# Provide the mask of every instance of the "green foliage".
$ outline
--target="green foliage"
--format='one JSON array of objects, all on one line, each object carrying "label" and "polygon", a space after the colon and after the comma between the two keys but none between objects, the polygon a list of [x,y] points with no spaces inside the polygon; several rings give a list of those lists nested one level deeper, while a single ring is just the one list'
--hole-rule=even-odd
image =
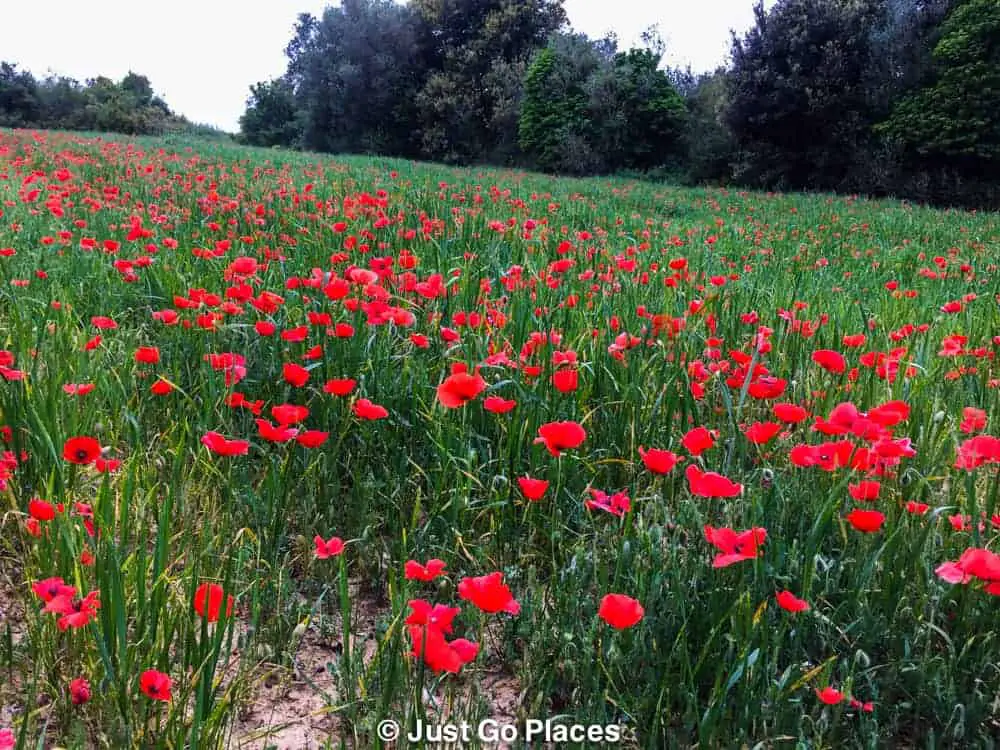
[{"label": "green foliage", "polygon": [[569,174],[636,169],[643,170],[662,165],[678,154],[686,115],[684,102],[665,72],[658,69],[661,52],[650,49],[634,49],[621,53],[612,53],[614,40],[607,40],[599,46],[582,35],[561,35],[553,38],[548,47],[536,56],[525,79],[525,99],[519,126],[521,145],[528,157],[541,169]]},{"label": "green foliage", "polygon": [[781,0],[766,14],[760,1],[755,8],[756,24],[742,39],[734,37],[732,51],[731,95],[726,118],[742,154],[737,176],[754,183],[795,187],[836,187],[849,175],[850,161],[844,156],[856,153],[866,140],[872,118],[867,92],[868,75],[873,66],[869,33],[878,18],[878,0]]},{"label": "green foliage", "polygon": [[664,72],[658,69],[660,54],[652,49],[632,49],[615,55],[610,65],[602,68],[588,82],[588,115],[593,125],[593,137],[606,165],[613,169],[647,169],[664,164],[678,154],[686,115],[685,103]]},{"label": "green foliage", "polygon": [[[423,76],[417,57],[415,17],[411,9],[388,0],[346,0],[340,6],[327,8],[319,20],[305,14],[301,17],[293,39],[286,49],[289,65],[286,77],[295,94],[295,104],[302,127],[302,146],[317,151],[401,154],[413,154],[414,94]],[[283,101],[280,108],[284,112],[287,107]]]},{"label": "green foliage", "polygon": [[130,71],[118,84],[104,76],[88,80],[84,86],[67,77],[52,76],[38,82],[29,72],[18,72],[12,64],[0,63],[0,126],[13,127],[91,130],[129,134],[159,134],[184,128],[189,124],[184,118],[174,115],[164,101],[155,95],[149,78]]},{"label": "green foliage", "polygon": [[286,79],[280,78],[267,82],[259,82],[251,87],[251,95],[247,102],[247,109],[240,119],[241,141],[250,145],[263,146],[284,146],[288,147],[297,145],[301,136],[301,127],[294,89]]},{"label": "green foliage", "polygon": [[906,147],[935,161],[957,160],[968,165],[970,171],[988,169],[988,165],[1000,163],[1000,5],[993,0],[966,0],[952,12],[941,27],[940,39],[934,49],[935,81],[900,101],[881,130],[903,142]]}]

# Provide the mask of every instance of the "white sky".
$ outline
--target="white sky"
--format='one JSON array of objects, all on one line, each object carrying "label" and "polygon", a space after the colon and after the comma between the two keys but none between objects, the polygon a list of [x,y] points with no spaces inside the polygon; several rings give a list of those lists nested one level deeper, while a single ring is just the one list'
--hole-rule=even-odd
[{"label": "white sky", "polygon": [[[82,81],[101,74],[119,81],[130,69],[149,77],[154,89],[173,110],[196,121],[235,131],[252,83],[283,74],[286,62],[283,53],[300,11],[319,15],[328,3],[323,0],[173,0],[155,3],[139,0],[55,0],[28,2],[4,0],[0,28],[0,58],[41,77],[50,71]],[[657,23],[667,44],[667,63],[693,66],[696,71],[711,69],[727,60],[731,28],[741,32],[752,24],[752,0],[564,0],[571,26],[595,38],[616,30],[621,47],[636,43],[642,30]],[[768,7],[776,0],[765,0]]]}]

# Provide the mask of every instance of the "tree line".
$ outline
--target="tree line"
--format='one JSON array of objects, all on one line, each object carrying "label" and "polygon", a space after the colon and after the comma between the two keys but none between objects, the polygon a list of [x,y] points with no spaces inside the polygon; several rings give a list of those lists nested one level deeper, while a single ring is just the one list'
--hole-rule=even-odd
[{"label": "tree line", "polygon": [[939,203],[1000,206],[997,171],[1000,166],[1000,4],[993,0],[781,0],[768,10],[758,1],[753,28],[732,38],[731,63],[708,74],[661,67],[664,46],[655,32],[646,35],[640,48],[621,50],[613,36],[596,40],[567,30],[562,0],[345,0],[318,17],[302,14],[285,52],[289,63],[284,76],[254,85],[240,125],[247,144],[288,146],[324,152],[384,154],[458,164],[479,163],[522,166],[562,174],[585,175],[640,170],[696,182],[720,182],[772,189],[814,189],[898,196]]},{"label": "tree line", "polygon": [[15,63],[0,62],[0,127],[114,132],[132,135],[160,135],[170,132],[193,132],[203,135],[218,134],[217,130],[208,126],[193,124],[183,117],[172,112],[164,100],[155,94],[150,81],[146,76],[131,72],[117,82],[102,76],[81,83],[71,77],[52,75],[38,80],[30,71],[18,70]]}]

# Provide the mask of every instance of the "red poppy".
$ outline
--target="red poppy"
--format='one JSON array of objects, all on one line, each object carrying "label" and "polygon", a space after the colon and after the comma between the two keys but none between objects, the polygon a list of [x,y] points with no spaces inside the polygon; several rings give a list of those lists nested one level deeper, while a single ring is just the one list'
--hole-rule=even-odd
[{"label": "red poppy", "polygon": [[411,655],[417,658],[423,658],[428,667],[435,672],[458,673],[464,665],[475,659],[478,654],[478,645],[465,639],[458,639],[448,642],[443,631],[435,627],[416,625],[408,625],[407,629],[413,645]]},{"label": "red poppy", "polygon": [[302,446],[310,449],[318,447],[326,442],[329,437],[329,432],[314,430],[306,430],[297,435],[295,439]]},{"label": "red poppy", "polygon": [[810,610],[810,605],[806,601],[797,597],[789,591],[781,591],[776,596],[776,600],[779,606],[786,611],[795,613]]},{"label": "red poppy", "polygon": [[72,705],[82,705],[88,702],[91,697],[91,690],[90,685],[86,678],[82,677],[77,677],[70,682],[69,687],[69,692],[71,699]]},{"label": "red poppy", "polygon": [[821,690],[817,689],[815,690],[817,696],[821,702],[827,705],[834,705],[838,704],[844,700],[845,695],[831,686],[827,686]]},{"label": "red poppy", "polygon": [[775,415],[782,422],[794,424],[804,421],[808,416],[807,410],[800,406],[788,403],[777,403],[772,408]]},{"label": "red poppy", "polygon": [[356,379],[333,379],[326,382],[323,387],[324,392],[338,396],[344,396],[348,395],[354,390],[356,383]]},{"label": "red poppy", "polygon": [[520,604],[514,599],[510,590],[503,582],[503,572],[495,572],[485,576],[477,577],[466,577],[459,582],[458,593],[460,598],[471,602],[480,609],[489,613],[505,612],[516,615],[520,612]]},{"label": "red poppy", "polygon": [[759,552],[758,547],[766,541],[767,533],[766,529],[757,527],[741,532],[737,532],[729,528],[715,528],[707,524],[704,528],[704,533],[706,540],[721,552],[713,559],[713,567],[718,568],[725,567],[739,562],[757,557]]},{"label": "red poppy", "polygon": [[743,490],[743,485],[732,481],[726,477],[714,472],[703,472],[696,466],[692,464],[687,467],[685,474],[688,480],[692,494],[700,497],[719,498],[729,498],[739,496]]},{"label": "red poppy", "polygon": [[603,491],[592,488],[589,489],[592,498],[584,502],[587,509],[596,509],[605,511],[619,517],[622,517],[631,510],[631,500],[626,491],[617,492],[610,495]]},{"label": "red poppy", "polygon": [[874,510],[867,510],[855,509],[846,515],[846,520],[857,530],[866,533],[874,533],[879,531],[885,521],[885,516],[882,512]]},{"label": "red poppy", "polygon": [[437,389],[437,395],[438,399],[444,407],[451,409],[459,408],[475,398],[488,386],[486,382],[479,374],[474,375],[464,372],[457,372],[444,379]]},{"label": "red poppy", "polygon": [[285,363],[283,366],[283,376],[286,381],[294,387],[302,387],[309,381],[309,371],[304,367],[295,363]]},{"label": "red poppy", "polygon": [[438,559],[430,559],[423,565],[414,560],[410,560],[405,563],[404,572],[406,580],[416,580],[426,582],[432,581],[439,576],[445,574],[446,563]]},{"label": "red poppy", "polygon": [[699,456],[706,450],[711,449],[714,445],[714,434],[704,427],[697,427],[687,432],[683,437],[681,441],[682,446],[693,456]]},{"label": "red poppy", "polygon": [[640,446],[638,451],[646,468],[653,473],[662,475],[670,472],[683,457],[681,457],[668,450],[653,448],[647,450]]},{"label": "red poppy", "polygon": [[140,347],[135,351],[134,358],[137,363],[148,364],[157,364],[160,360],[160,353],[158,347]]},{"label": "red poppy", "polygon": [[846,369],[846,360],[840,353],[834,350],[823,349],[813,351],[812,360],[822,368],[832,373],[837,374],[843,373]]},{"label": "red poppy", "polygon": [[70,438],[64,443],[63,456],[65,460],[78,465],[87,465],[93,463],[101,455],[101,445],[94,437],[79,436]]},{"label": "red poppy", "polygon": [[624,629],[634,626],[644,617],[644,609],[637,600],[622,594],[607,594],[602,598],[598,612],[599,617],[616,629]]},{"label": "red poppy", "polygon": [[163,396],[169,394],[174,390],[174,386],[168,381],[160,377],[150,386],[150,390],[154,395]]},{"label": "red poppy", "polygon": [[115,329],[118,327],[116,322],[109,317],[101,316],[93,316],[90,321],[94,327],[100,330],[110,330]]},{"label": "red poppy", "polygon": [[525,476],[518,478],[518,484],[522,493],[528,500],[537,501],[543,497],[548,488],[550,483],[545,480],[533,478]]},{"label": "red poppy", "polygon": [[562,393],[567,393],[575,391],[578,386],[578,371],[575,369],[564,368],[556,371],[552,376],[552,383],[557,390]]},{"label": "red poppy", "polygon": [[388,411],[383,407],[372,402],[365,398],[360,398],[354,403],[353,412],[359,419],[376,420],[388,417]]},{"label": "red poppy", "polygon": [[56,515],[56,506],[46,501],[39,498],[33,498],[29,501],[28,508],[29,515],[33,518],[41,522],[47,522],[53,520]]},{"label": "red poppy", "polygon": [[539,429],[539,437],[534,440],[534,444],[543,443],[551,455],[559,457],[563,450],[574,449],[580,446],[586,438],[586,433],[583,427],[579,423],[571,421],[544,423]]},{"label": "red poppy", "polygon": [[310,413],[308,407],[291,404],[281,404],[271,408],[271,413],[275,420],[282,425],[287,425],[296,424],[306,419]]},{"label": "red poppy", "polygon": [[315,557],[318,559],[327,559],[327,558],[340,555],[343,551],[345,546],[342,540],[337,537],[332,537],[328,540],[324,540],[321,536],[317,535],[314,537],[315,551]]},{"label": "red poppy", "polygon": [[754,422],[744,433],[747,439],[751,442],[758,445],[765,444],[774,438],[782,429],[782,424],[775,422]]},{"label": "red poppy", "polygon": [[272,442],[285,442],[294,438],[300,431],[296,428],[292,428],[285,425],[275,425],[268,420],[258,418],[254,420],[258,427],[259,434],[262,439]]},{"label": "red poppy", "polygon": [[167,674],[151,669],[143,672],[140,677],[140,687],[143,693],[153,700],[164,701],[171,701],[171,694],[172,680]]},{"label": "red poppy", "polygon": [[508,400],[498,396],[487,396],[483,402],[483,407],[492,413],[500,414],[507,413],[514,409],[517,403],[515,400],[511,399]]},{"label": "red poppy", "polygon": [[229,440],[217,432],[213,431],[208,431],[201,439],[202,444],[206,446],[209,450],[218,455],[228,456],[247,455],[249,448],[249,442],[242,440]]},{"label": "red poppy", "polygon": [[233,609],[234,599],[232,595],[226,596],[222,586],[217,583],[201,583],[196,590],[193,601],[193,607],[196,613],[210,622],[216,622],[219,618],[222,608],[222,603],[225,598],[226,604],[225,617],[230,617]]},{"label": "red poppy", "polygon": [[960,430],[966,434],[983,430],[986,426],[987,422],[987,415],[985,411],[974,407],[964,407],[962,414],[963,418],[960,424]]},{"label": "red poppy", "polygon": [[880,482],[876,481],[867,480],[854,484],[848,484],[849,495],[855,500],[873,501],[878,498],[881,486]]}]

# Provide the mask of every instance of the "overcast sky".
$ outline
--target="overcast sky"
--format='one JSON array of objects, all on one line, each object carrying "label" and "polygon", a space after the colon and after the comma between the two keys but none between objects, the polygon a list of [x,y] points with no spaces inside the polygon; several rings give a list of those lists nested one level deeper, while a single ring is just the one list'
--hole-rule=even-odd
[{"label": "overcast sky", "polygon": [[[146,75],[171,108],[191,120],[235,131],[252,83],[282,74],[285,68],[284,47],[290,39],[298,12],[320,13],[331,2],[309,0],[166,0],[155,4],[133,0],[55,0],[28,2],[4,0],[0,28],[0,60],[13,62],[41,77],[50,71],[82,81],[101,74],[118,80],[130,70]],[[696,71],[712,69],[727,59],[731,28],[742,32],[752,24],[752,0],[564,0],[571,26],[596,38],[613,29],[624,47],[636,42],[642,30],[657,23],[667,43],[667,60],[670,64],[691,65]]]}]

